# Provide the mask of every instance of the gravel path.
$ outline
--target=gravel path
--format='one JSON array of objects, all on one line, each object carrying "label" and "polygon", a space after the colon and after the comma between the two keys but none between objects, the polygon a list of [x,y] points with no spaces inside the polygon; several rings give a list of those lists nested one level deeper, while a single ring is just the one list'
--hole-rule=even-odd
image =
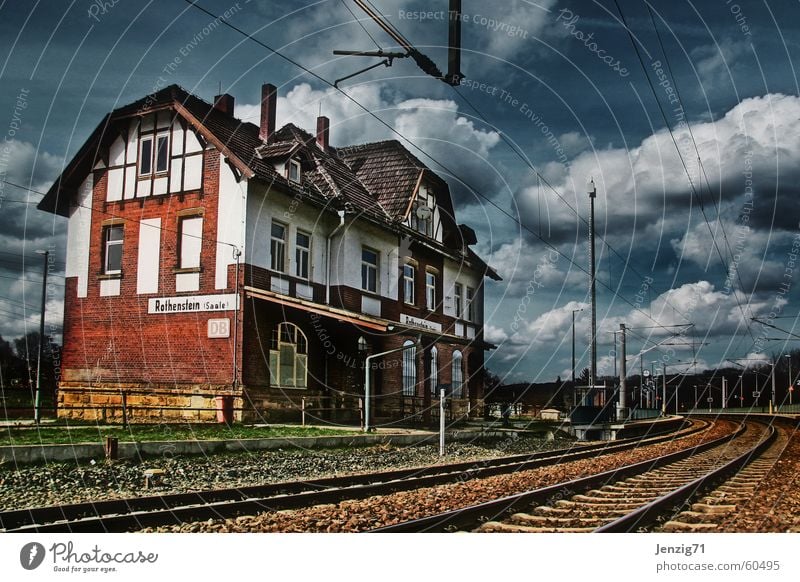
[{"label": "gravel path", "polygon": [[233,519],[188,523],[177,526],[145,529],[141,531],[175,532],[351,532],[362,531],[460,508],[483,501],[555,484],[663,455],[711,440],[734,431],[735,424],[727,422],[720,422],[708,431],[677,440],[627,451],[504,475],[399,493],[291,511],[269,512],[253,516],[242,516]]},{"label": "gravel path", "polygon": [[[518,438],[514,435],[506,439],[477,443],[449,443],[445,459],[438,457],[438,445],[395,448],[382,446],[343,450],[322,449],[301,451],[294,449],[208,456],[167,457],[140,462],[124,461],[76,464],[62,463],[15,468],[7,466],[0,467],[0,510],[19,509],[94,500],[126,498],[165,493],[174,493],[324,477],[482,459],[570,446],[568,440],[546,441],[542,439]],[[144,489],[144,471],[149,468],[163,468],[168,473],[161,488]]]}]

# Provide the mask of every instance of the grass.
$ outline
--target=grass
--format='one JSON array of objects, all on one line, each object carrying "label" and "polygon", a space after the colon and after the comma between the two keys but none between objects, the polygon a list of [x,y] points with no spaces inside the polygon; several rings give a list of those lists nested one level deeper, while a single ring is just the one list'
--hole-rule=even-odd
[{"label": "grass", "polygon": [[227,426],[203,424],[130,425],[127,429],[120,426],[101,426],[73,424],[69,426],[16,427],[0,429],[0,446],[15,445],[102,443],[106,437],[116,437],[121,442],[146,441],[240,439],[280,437],[299,437],[342,436],[358,434],[357,430],[341,430],[311,427],[289,426],[259,427],[240,425]]}]

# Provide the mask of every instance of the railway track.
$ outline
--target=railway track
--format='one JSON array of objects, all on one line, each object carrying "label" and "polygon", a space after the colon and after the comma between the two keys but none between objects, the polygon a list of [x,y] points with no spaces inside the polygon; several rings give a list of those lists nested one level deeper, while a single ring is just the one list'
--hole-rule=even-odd
[{"label": "railway track", "polygon": [[734,514],[740,505],[748,501],[755,493],[760,484],[773,468],[780,458],[789,442],[791,435],[785,426],[776,426],[777,435],[773,442],[760,456],[734,475],[700,498],[688,508],[674,515],[654,531],[665,532],[717,532],[722,522]]},{"label": "railway track", "polygon": [[[694,497],[722,480],[731,479],[734,488],[746,482],[752,486],[754,480],[748,478],[747,467],[753,472],[764,471],[780,452],[784,430],[753,419],[741,424],[735,433],[690,449],[587,477],[428,517],[379,528],[375,532],[437,532],[469,531],[484,532],[619,532],[646,531],[654,524],[660,525],[665,516],[680,513]],[[721,497],[711,497],[705,505],[724,505]],[[733,481],[737,474],[744,475],[739,482]],[[672,522],[683,522],[679,514]],[[731,491],[723,486],[722,493]]]},{"label": "railway track", "polygon": [[120,532],[213,519],[227,518],[270,511],[281,511],[368,497],[531,469],[537,467],[618,452],[688,436],[708,429],[712,424],[705,420],[694,420],[678,432],[606,443],[576,446],[558,450],[419,468],[244,487],[83,503],[0,512],[0,532]]}]

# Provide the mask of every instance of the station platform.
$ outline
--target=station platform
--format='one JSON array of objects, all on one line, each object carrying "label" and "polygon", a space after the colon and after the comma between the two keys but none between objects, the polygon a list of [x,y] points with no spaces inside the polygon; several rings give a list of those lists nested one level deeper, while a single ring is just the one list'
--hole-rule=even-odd
[{"label": "station platform", "polygon": [[669,415],[668,416],[638,420],[633,420],[622,422],[605,422],[576,424],[570,425],[568,431],[579,441],[604,440],[610,441],[625,438],[633,438],[643,436],[652,435],[682,428],[686,422],[685,417]]}]

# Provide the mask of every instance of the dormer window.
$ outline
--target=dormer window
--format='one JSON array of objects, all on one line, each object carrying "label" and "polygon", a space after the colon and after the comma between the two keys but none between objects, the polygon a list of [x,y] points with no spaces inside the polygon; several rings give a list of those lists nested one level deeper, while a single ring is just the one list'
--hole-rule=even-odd
[{"label": "dormer window", "polygon": [[143,136],[140,141],[139,172],[139,177],[148,176],[154,173],[159,174],[168,172],[169,148],[169,132],[164,132],[159,134]]},{"label": "dormer window", "polygon": [[289,160],[288,169],[288,179],[293,182],[297,183],[301,183],[301,167],[299,162],[295,160]]},{"label": "dormer window", "polygon": [[432,224],[433,226],[433,209],[423,200],[419,200],[414,203],[411,214],[411,227],[416,231],[427,236],[431,237],[433,233]]}]

